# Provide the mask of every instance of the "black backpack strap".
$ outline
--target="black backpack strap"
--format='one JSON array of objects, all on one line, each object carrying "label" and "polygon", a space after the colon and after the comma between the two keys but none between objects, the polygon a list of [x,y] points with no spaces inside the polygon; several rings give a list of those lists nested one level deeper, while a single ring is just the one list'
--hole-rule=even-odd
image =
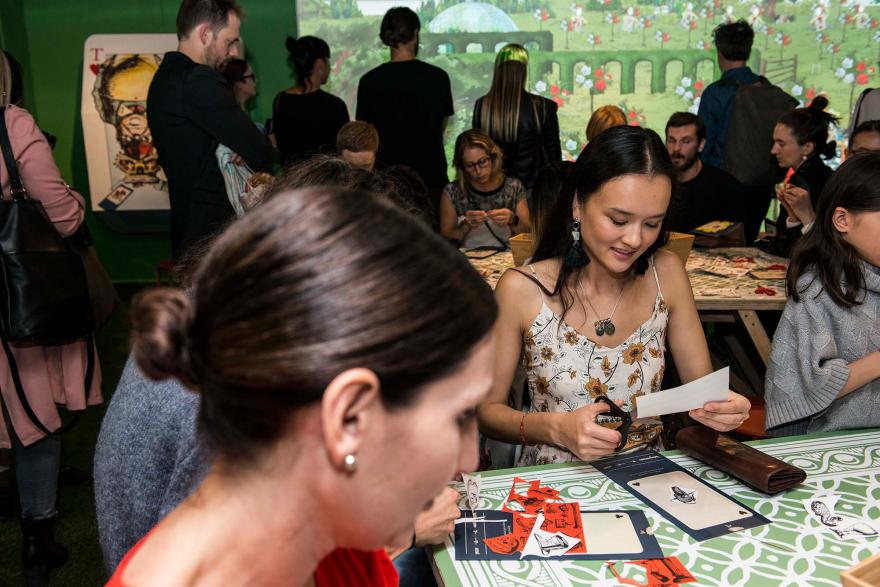
[{"label": "black backpack strap", "polygon": [[7,127],[6,128],[5,117],[6,107],[0,107],[0,147],[10,181],[10,192],[13,197],[18,197],[26,195],[26,191],[23,185],[18,172],[17,165],[12,149]]},{"label": "black backpack strap", "polygon": [[[47,435],[59,435],[71,429],[78,421],[83,411],[77,411],[70,422],[53,432],[46,427],[35,413],[30,405],[26,395],[25,395],[16,360],[8,343],[5,339],[0,339],[2,343],[17,396],[25,414],[35,427]],[[85,339],[87,356],[86,374],[84,378],[86,407],[88,404],[90,390],[94,376],[95,364],[95,347],[94,336],[90,335]]]}]

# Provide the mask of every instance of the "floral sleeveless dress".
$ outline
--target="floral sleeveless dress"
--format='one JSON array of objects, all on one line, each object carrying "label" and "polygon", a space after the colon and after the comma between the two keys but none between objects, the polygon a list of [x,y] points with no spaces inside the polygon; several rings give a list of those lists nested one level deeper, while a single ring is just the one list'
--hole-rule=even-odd
[{"label": "floral sleeveless dress", "polygon": [[[665,368],[664,353],[669,311],[663,298],[653,258],[651,264],[657,286],[657,294],[652,315],[618,346],[612,348],[596,344],[561,320],[544,301],[538,314],[524,337],[522,358],[531,400],[530,412],[571,412],[593,402],[600,394],[623,402],[622,410],[632,411],[633,398],[660,390]],[[642,419],[632,424],[624,451],[642,448],[662,448],[662,424],[659,419]],[[527,466],[580,460],[569,451],[551,445],[530,445],[525,447],[516,466]]]}]

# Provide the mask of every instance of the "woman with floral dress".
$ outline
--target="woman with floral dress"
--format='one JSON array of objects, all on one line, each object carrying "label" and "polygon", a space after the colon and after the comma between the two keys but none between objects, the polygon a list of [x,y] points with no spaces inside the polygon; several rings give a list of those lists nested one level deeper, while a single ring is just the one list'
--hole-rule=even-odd
[{"label": "woman with floral dress", "polygon": [[[594,459],[613,453],[621,441],[620,432],[596,423],[610,407],[593,401],[604,395],[631,412],[636,397],[661,390],[667,344],[682,380],[689,382],[713,371],[687,275],[680,261],[672,254],[658,249],[665,241],[664,220],[670,201],[675,172],[661,140],[652,130],[623,126],[607,130],[589,144],[577,161],[576,177],[567,186],[573,192],[560,197],[528,267],[506,272],[495,290],[500,309],[496,331],[497,357],[493,390],[478,411],[481,431],[489,437],[525,445],[519,466]],[[749,400],[732,391],[725,402],[711,402],[689,413],[693,419],[721,432],[736,428],[748,418]],[[632,424],[624,450],[661,446],[661,421],[641,418]],[[531,398],[531,409],[525,413],[508,406],[507,397],[518,359],[522,358]]]}]

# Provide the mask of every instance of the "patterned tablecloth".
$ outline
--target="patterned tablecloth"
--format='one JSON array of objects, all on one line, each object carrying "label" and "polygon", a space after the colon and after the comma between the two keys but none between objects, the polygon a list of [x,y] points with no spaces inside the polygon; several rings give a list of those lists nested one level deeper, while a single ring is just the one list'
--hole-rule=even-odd
[{"label": "patterned tablecloth", "polygon": [[[880,429],[776,439],[751,443],[768,453],[804,469],[809,474],[805,484],[776,496],[763,495],[722,473],[673,450],[664,454],[722,491],[738,499],[771,520],[771,524],[698,543],[589,465],[575,463],[483,472],[481,508],[500,509],[515,475],[536,480],[560,490],[563,499],[580,502],[589,509],[644,509],[665,555],[678,557],[697,579],[697,585],[766,587],[789,586],[840,586],[839,573],[880,550],[880,537],[842,540],[808,516],[801,499],[828,494],[839,495],[836,511],[867,520],[880,520]],[[597,561],[525,561],[455,562],[452,541],[448,538],[447,543],[434,549],[434,560],[445,586],[490,587],[536,586],[559,587],[595,585],[606,586],[618,585],[604,563]],[[625,576],[646,582],[641,566],[617,564],[617,570],[626,569]]]},{"label": "patterned tablecloth", "polygon": [[[688,274],[699,309],[719,309],[714,306],[735,305],[753,309],[781,310],[784,306],[786,297],[784,279],[760,279],[751,272],[771,267],[787,267],[787,260],[769,255],[755,248],[727,248],[708,250],[695,250],[691,252],[687,266]],[[487,256],[481,259],[468,257],[472,265],[493,289],[505,270],[514,266],[512,254],[508,251],[488,255],[486,251],[474,251],[465,255]],[[710,271],[729,272],[725,276]]]}]

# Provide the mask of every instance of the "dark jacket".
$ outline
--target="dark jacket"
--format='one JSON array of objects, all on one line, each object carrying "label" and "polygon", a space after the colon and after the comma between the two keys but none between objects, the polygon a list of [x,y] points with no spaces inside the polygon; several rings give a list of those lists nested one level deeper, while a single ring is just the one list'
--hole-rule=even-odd
[{"label": "dark jacket", "polygon": [[[504,153],[504,170],[507,175],[519,179],[528,190],[532,189],[539,173],[548,162],[561,160],[561,151],[557,113],[558,108],[556,103],[548,99],[528,93],[524,91],[520,103],[520,111],[516,141],[512,143],[505,143],[492,136]],[[473,128],[483,128],[481,119],[483,96],[476,101],[473,114]]]},{"label": "dark jacket", "polygon": [[[813,155],[803,162],[789,180],[790,185],[802,188],[809,192],[811,202],[815,211],[817,207],[818,200],[833,170],[824,163],[819,155]],[[781,235],[783,242],[779,251],[788,257],[794,245],[801,236],[802,225],[786,228],[786,221],[788,214],[784,207],[780,206],[780,212],[777,222],[777,235]]]},{"label": "dark jacket", "polygon": [[218,144],[222,143],[241,156],[254,171],[268,171],[272,163],[272,151],[268,141],[236,103],[224,78],[217,70],[196,63],[182,53],[175,51],[166,54],[150,85],[147,106],[148,122],[158,153],[159,162],[168,178],[171,209],[171,241],[173,258],[178,261],[186,248],[221,229],[235,214],[229,202],[215,153]]}]

